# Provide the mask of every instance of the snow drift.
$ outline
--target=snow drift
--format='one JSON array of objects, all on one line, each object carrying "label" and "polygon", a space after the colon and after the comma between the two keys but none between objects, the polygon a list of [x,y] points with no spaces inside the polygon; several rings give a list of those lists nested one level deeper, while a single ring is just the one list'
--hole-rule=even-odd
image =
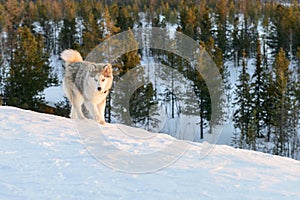
[{"label": "snow drift", "polygon": [[[300,199],[300,162],[291,159],[250,151],[236,149],[226,146],[215,146],[208,156],[200,159],[199,152],[208,143],[194,143],[186,141],[179,141],[183,143],[189,143],[189,148],[178,160],[167,167],[152,173],[140,174],[122,173],[105,166],[87,151],[84,144],[78,134],[74,121],[60,117],[32,112],[11,107],[0,107],[0,199]],[[138,153],[143,153],[162,148],[166,144],[176,139],[164,134],[157,135],[159,139],[146,143],[136,143],[116,132],[115,124],[107,125],[105,134],[109,134],[114,137],[112,141],[117,148],[123,151]],[[129,129],[134,129],[135,133],[146,132],[137,128],[125,127]],[[109,148],[105,153],[109,155]]]}]

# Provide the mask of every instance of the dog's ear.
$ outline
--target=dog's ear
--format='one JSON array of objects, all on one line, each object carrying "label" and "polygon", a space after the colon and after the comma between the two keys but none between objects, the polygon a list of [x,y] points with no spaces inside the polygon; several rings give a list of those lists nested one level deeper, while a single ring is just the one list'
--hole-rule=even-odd
[{"label": "dog's ear", "polygon": [[113,75],[113,72],[111,64],[107,64],[104,68],[103,71],[103,75],[107,77],[109,77]]}]

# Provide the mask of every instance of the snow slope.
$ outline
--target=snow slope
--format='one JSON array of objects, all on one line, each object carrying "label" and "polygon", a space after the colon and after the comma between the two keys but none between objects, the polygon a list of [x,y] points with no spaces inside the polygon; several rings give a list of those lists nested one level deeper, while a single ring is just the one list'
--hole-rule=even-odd
[{"label": "snow slope", "polygon": [[[213,150],[204,158],[199,156],[202,149],[210,144],[204,143],[194,143],[186,141],[179,141],[182,145],[189,144],[189,149],[175,162],[169,166],[151,173],[138,174],[119,172],[108,167],[98,160],[86,150],[86,146],[80,138],[74,121],[60,117],[32,112],[11,107],[0,107],[0,199],[108,199],[214,199],[300,199],[300,162],[291,159],[250,151],[236,149],[226,146],[214,146]],[[109,139],[112,144],[120,150],[138,154],[145,154],[162,148],[175,140],[175,139],[167,135],[157,134],[155,139],[142,141],[131,139],[121,133],[118,128],[138,134],[145,134],[144,130],[113,124],[103,127],[103,135]],[[131,160],[123,160],[124,164],[128,164]],[[110,147],[104,152],[109,155]],[[141,162],[140,165],[147,164]]]}]

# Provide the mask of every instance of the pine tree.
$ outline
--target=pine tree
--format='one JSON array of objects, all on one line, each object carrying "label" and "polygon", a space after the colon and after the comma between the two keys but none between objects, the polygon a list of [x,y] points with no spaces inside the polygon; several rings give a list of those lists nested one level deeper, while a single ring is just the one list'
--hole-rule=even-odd
[{"label": "pine tree", "polygon": [[283,50],[287,52],[291,50],[293,51],[294,45],[295,47],[293,40],[293,35],[297,35],[294,32],[295,28],[295,24],[297,24],[297,20],[296,16],[297,16],[293,11],[293,7],[286,7],[282,5],[278,5],[274,10],[274,14],[272,18],[271,18],[274,24],[276,33],[274,40],[276,41],[276,45],[275,48],[277,53],[281,47]]},{"label": "pine tree", "polygon": [[3,19],[2,20],[3,27],[7,34],[7,37],[5,41],[6,45],[5,51],[4,54],[8,56],[8,61],[10,62],[14,59],[13,56],[14,49],[16,48],[17,30],[22,21],[22,18],[24,14],[24,1],[12,0],[6,0],[0,8],[0,14]]},{"label": "pine tree", "polygon": [[59,45],[61,50],[66,49],[72,48],[73,49],[77,49],[75,48],[76,44],[75,42],[76,40],[76,25],[75,18],[71,19],[65,18],[63,20],[63,26],[60,33],[59,38]]},{"label": "pine tree", "polygon": [[[148,130],[152,130],[157,127],[158,119],[154,118],[152,115],[156,113],[151,112],[151,107],[155,105],[156,103],[154,99],[155,95],[156,96],[154,88],[152,83],[150,83],[139,88],[135,91],[130,100],[130,113],[134,123],[137,125],[144,127]],[[156,115],[158,114],[157,112]]]},{"label": "pine tree", "polygon": [[40,106],[44,101],[40,94],[45,88],[55,81],[53,78],[50,78],[50,67],[48,64],[47,55],[44,51],[43,39],[41,35],[34,36],[29,28],[25,27],[18,29],[18,47],[14,53],[14,59],[10,66],[10,75],[8,79],[7,87],[6,89],[8,97],[8,104],[19,107],[28,109],[39,110]]},{"label": "pine tree", "polygon": [[[101,26],[104,27],[105,27],[106,33],[105,38],[108,38],[113,35],[119,32],[120,31],[120,27],[116,26],[116,22],[114,20],[111,16],[109,11],[108,6],[105,6],[104,13],[103,12],[103,17],[104,21],[102,21]],[[103,24],[104,22],[105,20],[105,25]]]},{"label": "pine tree", "polygon": [[233,25],[234,29],[233,27],[232,36],[231,34],[232,40],[231,45],[233,53],[232,51],[232,54],[234,59],[235,65],[236,68],[240,62],[240,59],[242,56],[243,51],[241,45],[240,46],[241,41],[240,38],[241,38],[240,34],[239,25],[239,19],[237,16],[234,20]]},{"label": "pine tree", "polygon": [[256,111],[255,110],[256,117],[255,115],[256,127],[256,137],[260,138],[263,137],[263,125],[265,116],[265,112],[264,108],[263,103],[266,100],[264,99],[266,96],[265,92],[266,85],[265,87],[266,75],[264,69],[262,65],[262,58],[260,41],[258,39],[257,43],[257,47],[256,52],[257,50],[256,61],[255,70],[253,76],[252,75],[252,80],[254,80],[252,84],[253,92],[252,94],[253,98],[253,107],[254,107]]},{"label": "pine tree", "polygon": [[88,52],[89,53],[98,45],[104,40],[104,31],[105,33],[104,27],[100,26],[99,19],[95,16],[98,16],[92,12],[90,12],[84,22],[84,26],[82,40],[83,43],[81,47],[81,51],[83,56],[87,56]]},{"label": "pine tree", "polygon": [[213,34],[212,29],[213,26],[211,16],[210,10],[207,6],[204,1],[201,1],[200,6],[203,7],[200,11],[200,12],[202,15],[202,19],[200,21],[200,25],[199,27],[201,31],[201,35],[200,40],[206,43]]},{"label": "pine tree", "polygon": [[226,54],[227,48],[227,40],[226,36],[227,28],[227,6],[227,0],[220,0],[216,7],[216,21],[217,31],[216,42],[218,46],[222,51],[224,54],[225,56]]},{"label": "pine tree", "polygon": [[[110,39],[110,37],[114,35],[120,31],[120,28],[116,26],[116,23],[114,19],[112,18],[107,5],[106,7],[105,5],[100,25],[100,30],[104,31],[103,32],[102,34],[104,41],[106,38],[106,41]],[[111,122],[112,114],[112,109],[111,111],[112,105],[112,94],[110,93],[107,98],[106,101],[106,107],[105,112],[106,120],[109,122]],[[114,51],[114,46],[119,44],[114,44],[112,43],[114,40],[111,42],[109,42],[109,46],[108,53],[106,56],[106,58],[110,63],[112,60],[117,58],[112,58],[111,55],[116,55],[110,51]],[[120,64],[117,64],[113,66],[116,68],[116,66],[120,66]],[[131,41],[130,39],[129,41],[129,45],[131,45],[134,43],[130,43]],[[126,55],[122,55],[122,57],[126,57],[126,56],[128,53]],[[114,62],[118,63],[118,61],[114,60]],[[121,95],[117,98],[121,98],[122,94]]]},{"label": "pine tree", "polygon": [[299,80],[293,79],[289,87],[289,95],[288,93],[289,98],[290,110],[288,114],[289,115],[288,124],[289,141],[288,148],[289,146],[288,156],[292,158],[297,159],[300,152],[300,139],[298,133],[300,113],[300,100],[298,95],[300,90],[299,89],[300,87]]},{"label": "pine tree", "polygon": [[200,38],[200,33],[198,29],[200,28],[198,19],[197,18],[197,11],[198,13],[196,6],[194,5],[191,6],[181,5],[182,7],[180,10],[180,23],[182,30],[182,32],[195,40],[199,40]]},{"label": "pine tree", "polygon": [[[136,89],[134,84],[137,82],[142,81],[139,79],[141,79],[140,75],[143,74],[141,70],[138,74],[135,70],[131,70],[133,69],[139,65],[140,63],[141,58],[138,52],[138,44],[134,37],[133,33],[130,29],[126,35],[128,37],[122,41],[127,41],[122,44],[123,49],[122,51],[126,52],[114,61],[114,65],[113,66],[118,74],[118,77],[115,76],[115,80],[118,80],[121,76],[121,80],[129,71],[130,78],[134,78],[133,83],[129,83],[129,84],[125,90],[121,89],[117,91],[116,92],[113,88],[111,96],[106,100],[110,101],[112,98],[115,101],[112,103],[118,102],[122,102],[122,98],[123,99],[128,95],[130,95],[123,92],[127,89]],[[120,122],[129,123],[126,118],[126,117],[122,116],[123,110],[122,105],[118,105],[114,104],[115,116]],[[111,109],[107,109],[109,113],[107,115],[111,115],[110,110]],[[135,49],[135,50],[127,52],[128,50],[129,49]],[[110,102],[106,104],[111,106],[111,102]],[[114,46],[114,43],[110,45]],[[118,82],[122,82],[122,79],[121,81],[119,80]],[[113,51],[113,48],[110,50]],[[117,43],[116,46],[118,45]],[[128,112],[130,111],[125,111]]]},{"label": "pine tree", "polygon": [[274,153],[277,155],[285,155],[287,150],[288,134],[287,129],[288,131],[288,113],[290,109],[290,105],[288,101],[289,98],[288,93],[289,87],[288,89],[290,78],[290,72],[288,68],[289,66],[289,62],[286,57],[284,50],[281,47],[276,57],[274,63],[275,77],[275,84],[276,88],[275,90],[276,102],[274,102],[275,105],[276,115],[274,119],[274,124],[275,128],[274,133],[274,143],[275,141]]},{"label": "pine tree", "polygon": [[2,57],[2,53],[0,50],[0,96],[4,96],[5,91],[4,90],[5,88],[4,87],[6,83],[5,84],[6,74],[6,70]]},{"label": "pine tree", "polygon": [[234,101],[233,105],[237,107],[237,108],[234,113],[234,119],[233,117],[234,127],[240,131],[239,144],[238,146],[241,148],[249,148],[249,141],[253,140],[253,138],[249,140],[248,135],[249,137],[249,127],[253,128],[253,126],[250,126],[251,114],[252,110],[251,109],[251,103],[252,105],[251,96],[250,77],[249,73],[247,71],[247,67],[245,55],[245,51],[243,55],[244,56],[242,62],[242,69],[238,79],[238,83],[236,84],[236,88],[237,88],[235,92],[236,97]]},{"label": "pine tree", "polygon": [[229,20],[232,24],[234,22],[236,13],[237,13],[237,5],[236,7],[235,2],[234,0],[230,0],[229,7],[229,13],[228,11],[229,15],[228,13],[229,19]]},{"label": "pine tree", "polygon": [[171,112],[170,110],[171,116],[169,116],[173,119],[181,113],[180,109],[178,108],[180,107],[179,102],[183,97],[181,94],[176,94],[176,91],[178,91],[178,88],[176,88],[176,80],[180,79],[183,77],[180,73],[184,74],[187,70],[188,66],[188,64],[182,60],[182,58],[172,53],[166,52],[165,51],[161,53],[160,58],[161,63],[168,66],[172,68],[172,70],[165,72],[167,75],[167,81],[171,84],[167,87],[162,95],[165,96],[165,103],[170,104]]},{"label": "pine tree", "polygon": [[266,127],[266,138],[267,142],[270,142],[271,139],[271,135],[273,131],[274,123],[275,120],[274,119],[276,115],[275,103],[273,102],[276,102],[276,95],[275,97],[274,92],[276,89],[275,80],[274,82],[272,71],[266,73],[266,81],[264,89],[265,93],[264,100],[262,103],[262,105],[264,109],[264,124]]},{"label": "pine tree", "polygon": [[299,48],[298,46],[296,55],[297,63],[297,73],[300,78],[300,46]]},{"label": "pine tree", "polygon": [[[199,124],[200,128],[200,139],[204,139],[204,129],[207,127],[208,123],[211,119],[211,103],[210,94],[207,86],[204,79],[201,75],[202,74],[197,73],[197,76],[190,77],[193,82],[194,86],[193,84],[195,94],[198,98],[200,120]],[[211,52],[211,47],[210,45],[206,45],[205,43],[201,41],[200,44],[202,48],[201,51]]]},{"label": "pine tree", "polygon": [[257,116],[257,109],[255,107],[251,107],[253,108],[250,108],[249,122],[248,123],[245,141],[247,145],[247,148],[251,150],[257,150],[257,146],[256,142],[257,136],[257,127],[258,121]]},{"label": "pine tree", "polygon": [[77,31],[76,30],[76,9],[75,2],[71,0],[63,0],[62,3],[62,14],[63,12],[62,18],[63,24],[62,29],[60,32],[59,39],[60,47],[60,51],[71,48],[76,49],[77,44],[76,43],[77,40],[76,35]]},{"label": "pine tree", "polygon": [[59,52],[60,52],[59,45],[59,35],[57,33],[60,29],[60,21],[62,17],[63,12],[62,14],[61,7],[59,6],[61,6],[59,2],[53,2],[52,9],[52,18],[54,22],[53,29],[53,40],[54,42],[53,53],[56,54]]},{"label": "pine tree", "polygon": [[[205,46],[206,46],[206,50],[213,60],[216,65],[221,76],[222,80],[218,80],[223,82],[224,86],[224,88],[219,88],[221,87],[216,88],[212,91],[210,92],[214,92],[214,97],[218,97],[219,101],[217,105],[216,104],[217,109],[219,112],[217,116],[216,121],[212,123],[212,120],[210,124],[216,123],[215,124],[222,122],[224,119],[224,114],[225,114],[224,110],[226,102],[225,96],[227,91],[230,89],[229,77],[229,73],[226,66],[224,65],[223,61],[224,59],[222,50],[217,46],[216,46],[212,37],[210,37]],[[229,98],[230,94],[227,94],[227,98]]]},{"label": "pine tree", "polygon": [[45,8],[45,13],[42,14],[45,16],[40,16],[40,20],[39,20],[43,29],[43,34],[45,38],[46,42],[45,46],[48,52],[53,51],[54,54],[56,54],[60,51],[58,43],[59,37],[58,39],[57,34],[60,29],[60,21],[62,18],[63,13],[62,12],[62,6],[60,2],[56,1],[51,1],[53,2],[48,1],[44,1],[43,3]]},{"label": "pine tree", "polygon": [[28,26],[30,26],[35,22],[39,21],[38,11],[37,4],[35,2],[31,1],[25,6],[25,7],[24,24]]},{"label": "pine tree", "polygon": [[124,6],[119,8],[116,4],[114,4],[115,12],[113,19],[114,18],[116,22],[115,25],[117,27],[119,27],[121,32],[126,31],[129,29],[132,29],[134,25],[134,18],[130,12],[129,7],[130,6]]}]

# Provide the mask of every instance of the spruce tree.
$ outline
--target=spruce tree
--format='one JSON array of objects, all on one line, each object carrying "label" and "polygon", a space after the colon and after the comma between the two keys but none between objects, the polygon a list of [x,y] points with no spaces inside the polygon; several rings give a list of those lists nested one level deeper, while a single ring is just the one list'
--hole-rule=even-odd
[{"label": "spruce tree", "polygon": [[276,87],[275,92],[276,100],[274,103],[275,105],[276,115],[274,119],[274,144],[275,142],[274,153],[277,155],[285,155],[287,151],[288,133],[288,122],[289,116],[288,116],[290,109],[290,105],[288,101],[289,98],[288,93],[290,80],[289,61],[286,57],[286,55],[282,47],[280,49],[276,57],[274,62],[275,80],[275,85]]},{"label": "spruce tree", "polygon": [[187,6],[183,4],[181,9],[180,10],[180,23],[182,30],[182,32],[195,40],[198,40],[199,42],[200,37],[200,33],[198,29],[200,28],[199,21],[197,18],[197,13],[198,13],[197,9],[195,5],[189,6]]},{"label": "spruce tree", "polygon": [[3,98],[5,94],[5,87],[7,74],[6,70],[6,66],[4,64],[2,57],[2,53],[0,50],[0,99],[1,97]]},{"label": "spruce tree", "polygon": [[257,150],[257,142],[256,144],[257,136],[257,126],[258,122],[257,115],[257,109],[255,107],[251,107],[250,109],[248,125],[246,131],[246,136],[245,141],[247,145],[247,148],[251,150]]},{"label": "spruce tree", "polygon": [[130,14],[129,6],[125,6],[118,8],[119,7],[114,5],[115,9],[115,16],[112,16],[115,20],[116,21],[115,26],[120,28],[120,32],[129,30],[127,29],[132,29],[134,25],[134,17],[133,17],[131,12]]},{"label": "spruce tree", "polygon": [[[102,16],[102,20],[100,24],[100,29],[103,30],[103,36],[106,40],[120,31],[120,28],[116,26],[116,23],[114,19],[112,18],[108,8],[108,6],[105,6],[103,15]],[[112,94],[109,94],[107,99],[106,100],[106,104],[105,115],[107,119],[108,122],[112,121],[111,120],[112,112],[111,114],[112,101],[112,97],[111,99]],[[112,61],[111,55],[113,55],[115,54],[110,52],[113,51],[114,48],[113,47],[115,44],[110,43],[110,48],[108,51],[107,60]],[[132,43],[128,43],[131,44],[132,46]],[[124,57],[124,55],[121,56]],[[132,32],[131,35],[132,37]]]},{"label": "spruce tree", "polygon": [[114,66],[117,67],[118,72],[121,77],[123,75],[135,67],[140,64],[141,58],[138,51],[138,44],[134,37],[132,30],[129,30],[127,36],[128,36],[126,40],[127,42],[123,44],[123,48],[126,49],[135,49],[135,50],[127,52],[120,56],[115,62],[116,63],[118,63]]},{"label": "spruce tree", "polygon": [[224,110],[226,102],[225,94],[228,99],[229,99],[230,94],[226,94],[226,90],[227,91],[231,88],[229,81],[229,73],[226,66],[225,67],[223,60],[224,60],[222,51],[216,44],[215,46],[214,40],[211,36],[206,44],[206,50],[213,60],[221,76],[222,80],[218,80],[223,82],[224,86],[223,88],[214,88],[213,92],[215,97],[218,97],[219,100],[217,105],[217,109],[219,112],[215,122],[211,123],[210,124],[223,122],[225,113]]},{"label": "spruce tree", "polygon": [[216,43],[220,49],[221,49],[224,54],[225,55],[226,55],[227,47],[227,40],[226,35],[228,22],[227,21],[227,0],[220,0],[218,4],[216,6],[216,22],[217,30]]},{"label": "spruce tree", "polygon": [[[114,65],[113,66],[118,76],[115,76],[115,80],[122,79],[123,77],[125,75],[129,72],[130,78],[134,80],[128,80],[129,82],[125,89],[121,89],[117,91],[115,91],[113,87],[111,96],[109,96],[108,100],[109,102],[112,98],[113,100],[112,104],[113,103],[118,102],[122,102],[122,98],[123,99],[128,95],[130,95],[125,92],[127,88],[132,89],[136,89],[135,84],[139,82],[141,78],[146,78],[144,77],[140,77],[140,75],[145,71],[139,71],[141,72],[135,74],[136,71],[131,69],[133,69],[139,65],[140,63],[141,58],[138,52],[138,44],[134,37],[132,30],[128,30],[130,31],[126,34],[127,38],[123,40],[127,42],[122,43],[123,51],[128,51],[128,49],[135,49],[135,50],[127,52],[123,54],[118,58],[114,61]],[[124,108],[120,105],[114,105],[114,109],[115,111],[114,113],[116,118],[120,121],[128,124],[129,123],[126,118],[125,119],[122,115]],[[108,110],[109,114],[107,115],[111,115],[110,110],[109,108]],[[111,105],[110,101],[107,105]],[[122,82],[122,80],[121,81],[119,80],[118,82]],[[124,86],[120,86],[118,87],[122,87]],[[128,112],[130,111],[126,111],[124,112]]]},{"label": "spruce tree", "polygon": [[201,1],[199,10],[199,14],[203,15],[202,16],[200,20],[199,18],[200,24],[199,22],[199,27],[201,31],[200,40],[206,42],[207,42],[212,35],[213,33],[212,28],[213,26],[212,19],[210,11],[210,8],[206,5],[205,1]]},{"label": "spruce tree", "polygon": [[[104,21],[102,21],[101,26],[104,27],[105,27],[106,33],[105,38],[108,38],[113,35],[119,32],[120,31],[120,27],[117,26],[115,21],[111,16],[109,11],[108,6],[105,6],[104,12],[102,18],[103,16]],[[105,20],[105,25],[103,24],[104,22]]]},{"label": "spruce tree", "polygon": [[104,40],[104,34],[105,30],[103,26],[100,26],[99,20],[97,17],[97,15],[92,12],[91,12],[87,14],[87,19],[85,19],[84,24],[83,22],[84,26],[83,32],[82,39],[81,53],[82,51],[83,56],[87,56],[88,52],[89,53],[98,45]]},{"label": "spruce tree", "polygon": [[231,45],[233,53],[232,51],[232,53],[234,61],[235,67],[237,67],[241,57],[242,57],[242,51],[240,43],[241,42],[240,39],[239,21],[239,19],[237,16],[234,20],[233,25],[233,29],[231,37],[232,37],[232,41]]},{"label": "spruce tree", "polygon": [[76,35],[77,31],[76,30],[76,9],[75,2],[71,0],[65,0],[63,1],[62,2],[62,13],[63,13],[62,17],[63,25],[59,35],[60,51],[71,48],[76,49],[77,43],[76,45],[77,40]]},{"label": "spruce tree", "polygon": [[298,47],[297,50],[296,56],[297,62],[297,66],[296,71],[298,75],[299,78],[300,76],[300,47]]},{"label": "spruce tree", "polygon": [[47,54],[44,50],[43,39],[41,35],[34,36],[29,28],[25,27],[18,29],[18,46],[14,53],[14,59],[10,65],[10,75],[8,78],[7,88],[6,89],[8,97],[8,104],[10,105],[28,109],[39,110],[41,105],[41,104],[45,103],[43,98],[40,94],[45,88],[56,80],[50,77],[50,67],[48,64]]},{"label": "spruce tree", "polygon": [[[211,119],[211,103],[210,94],[207,86],[204,79],[201,75],[202,74],[197,73],[197,76],[190,77],[193,82],[194,86],[193,84],[195,94],[198,98],[200,120],[199,124],[200,128],[200,139],[204,139],[204,129],[207,127],[208,123]],[[200,44],[201,45],[203,49],[202,50],[204,51],[211,52],[212,49],[213,43],[212,46],[208,45],[201,41]]]},{"label": "spruce tree", "polygon": [[134,93],[131,97],[130,102],[130,106],[129,108],[132,120],[136,126],[140,126],[146,128],[144,129],[150,130],[156,128],[158,119],[153,118],[153,116],[151,115],[155,114],[151,112],[151,107],[155,105],[156,104],[154,99],[155,95],[155,91],[151,82],[150,84],[144,85],[136,90]]},{"label": "spruce tree", "polygon": [[290,110],[288,114],[289,115],[288,124],[289,141],[288,148],[288,156],[292,158],[297,159],[300,152],[300,139],[298,133],[299,124],[300,112],[300,100],[298,95],[299,95],[299,91],[300,85],[298,80],[294,77],[289,87],[288,93],[289,98]]},{"label": "spruce tree", "polygon": [[8,0],[4,2],[3,2],[1,7],[0,8],[0,15],[2,19],[2,22],[3,28],[7,34],[6,33],[7,37],[4,41],[6,46],[4,54],[8,56],[7,60],[10,62],[14,59],[13,54],[14,50],[18,47],[16,47],[17,43],[17,30],[22,21],[22,19],[24,15],[24,1],[12,0]]},{"label": "spruce tree", "polygon": [[253,128],[253,125],[250,125],[251,116],[252,112],[251,107],[252,102],[251,97],[250,75],[247,71],[247,65],[245,55],[245,51],[243,54],[242,67],[242,69],[238,78],[238,83],[236,84],[235,97],[233,105],[237,108],[236,109],[234,113],[233,123],[234,121],[234,127],[240,131],[239,142],[238,146],[241,148],[249,148],[249,142],[255,138],[249,139],[249,127]]},{"label": "spruce tree", "polygon": [[270,142],[272,133],[273,132],[274,124],[276,113],[275,105],[276,99],[277,98],[274,94],[274,92],[276,89],[275,80],[274,80],[272,71],[270,71],[266,73],[266,82],[264,88],[265,93],[264,100],[262,103],[262,105],[264,109],[264,124],[266,128],[266,138],[267,142]]},{"label": "spruce tree", "polygon": [[253,107],[254,107],[256,111],[255,110],[256,133],[256,137],[260,138],[263,137],[263,125],[265,116],[265,112],[264,108],[263,103],[265,100],[264,98],[266,97],[265,90],[266,86],[265,88],[266,75],[264,69],[262,65],[262,58],[260,41],[258,39],[257,43],[257,47],[256,52],[257,50],[256,61],[255,70],[253,75],[252,78],[253,82],[252,83],[253,93],[252,91],[253,103]]},{"label": "spruce tree", "polygon": [[[179,73],[185,73],[185,72],[189,66],[188,65],[181,57],[169,52],[164,52],[161,56],[161,58],[162,64],[166,65],[172,68],[174,70],[168,71],[166,72],[168,76],[169,86],[165,91],[163,95],[165,96],[166,100],[166,102],[171,104],[171,118],[173,119],[180,114],[179,105],[178,107],[179,102],[183,97],[180,93],[176,93],[177,90],[178,92],[178,88],[176,87],[177,81],[176,83],[177,80],[183,78],[181,77],[177,77],[180,76]],[[166,53],[166,59],[165,61],[163,57],[165,57],[164,53]]]}]

